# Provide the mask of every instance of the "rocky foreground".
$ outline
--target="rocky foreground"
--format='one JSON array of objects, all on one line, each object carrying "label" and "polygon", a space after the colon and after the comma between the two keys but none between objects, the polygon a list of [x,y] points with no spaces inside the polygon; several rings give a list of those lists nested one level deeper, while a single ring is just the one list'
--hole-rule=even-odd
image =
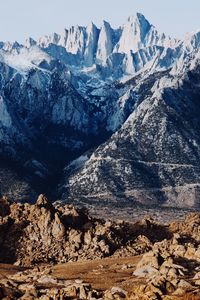
[{"label": "rocky foreground", "polygon": [[193,213],[188,215],[184,221],[173,222],[168,225],[159,224],[149,217],[135,223],[127,223],[123,221],[105,221],[90,217],[85,209],[77,209],[70,205],[63,205],[59,203],[51,204],[44,195],[40,195],[35,204],[26,204],[14,203],[5,198],[0,199],[0,299],[41,299],[45,300],[56,299],[127,299],[131,300],[162,299],[166,300],[187,299],[200,300],[200,215]]}]

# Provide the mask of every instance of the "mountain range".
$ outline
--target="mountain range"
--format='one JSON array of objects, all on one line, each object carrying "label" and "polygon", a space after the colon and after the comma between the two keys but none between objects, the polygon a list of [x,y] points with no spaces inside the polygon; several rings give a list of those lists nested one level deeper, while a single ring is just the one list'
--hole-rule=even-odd
[{"label": "mountain range", "polygon": [[36,41],[30,37],[24,44],[0,42],[0,186],[2,194],[14,199],[33,201],[38,193],[44,192],[64,201],[89,203],[125,201],[135,204],[180,207],[199,207],[200,185],[200,51],[200,30],[186,35],[183,40],[168,37],[149,23],[143,15],[138,13],[117,29],[113,29],[109,23],[104,21],[102,27],[98,29],[92,22],[87,26],[74,26],[61,32],[42,37]]}]

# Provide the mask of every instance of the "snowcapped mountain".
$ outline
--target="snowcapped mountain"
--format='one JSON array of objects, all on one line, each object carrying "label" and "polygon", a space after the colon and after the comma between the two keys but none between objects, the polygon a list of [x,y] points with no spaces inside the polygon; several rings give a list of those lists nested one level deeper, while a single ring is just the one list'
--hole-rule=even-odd
[{"label": "snowcapped mountain", "polygon": [[136,103],[135,108],[119,130],[93,152],[88,153],[87,157],[79,167],[74,160],[75,170],[70,165],[65,169],[66,183],[64,188],[62,185],[63,200],[70,196],[76,199],[82,199],[86,202],[90,199],[104,201],[108,199],[112,201],[120,200],[135,201],[148,205],[189,206],[199,206],[200,179],[200,147],[199,90],[200,70],[199,66],[189,71],[182,77],[171,80],[171,72],[157,74],[157,78],[147,78],[135,86],[135,82],[128,82],[129,87],[135,91]]},{"label": "snowcapped mountain", "polygon": [[[122,78],[125,74],[133,75],[142,68],[150,61],[161,54],[165,49],[177,49],[179,41],[165,36],[165,34],[161,34],[147,21],[143,15],[138,14],[134,17],[130,17],[124,25],[114,30],[109,23],[105,21],[100,29],[91,22],[87,27],[79,26],[73,26],[69,29],[65,29],[61,34],[53,33],[52,35],[41,37],[37,42],[30,38],[22,45],[16,43],[1,43],[1,60],[5,61],[10,66],[20,70],[20,69],[29,67],[38,66],[42,60],[49,61],[49,56],[53,59],[58,60],[67,65],[74,72],[79,74],[85,73],[87,76],[92,66],[100,78],[110,77],[116,79]],[[110,69],[116,69],[113,75]]]},{"label": "snowcapped mountain", "polygon": [[[1,189],[3,194],[19,195],[14,189],[8,193],[8,186],[3,182],[12,182],[12,177],[16,179],[18,188],[20,182],[22,187],[17,189],[31,197],[38,191],[54,190],[59,182],[59,191],[63,200],[84,197],[85,201],[89,199],[125,199],[150,205],[157,203],[174,206],[198,206],[199,181],[200,135],[199,107],[200,79],[199,63],[200,57],[200,32],[188,33],[183,41],[168,37],[149,23],[143,15],[138,13],[135,17],[129,17],[125,24],[115,29],[105,20],[100,29],[91,22],[88,26],[74,26],[61,32],[42,37],[36,41],[30,38],[22,46],[18,43],[0,43],[0,161],[6,161],[6,165],[0,169]],[[7,176],[2,177],[5,167]]]}]

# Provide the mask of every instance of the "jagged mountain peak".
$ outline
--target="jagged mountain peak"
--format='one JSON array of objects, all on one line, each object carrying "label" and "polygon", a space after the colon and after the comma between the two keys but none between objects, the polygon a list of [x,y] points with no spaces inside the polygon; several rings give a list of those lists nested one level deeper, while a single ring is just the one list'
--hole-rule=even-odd
[{"label": "jagged mountain peak", "polygon": [[55,33],[51,33],[53,34],[43,36],[38,39],[37,43],[40,47],[44,48],[49,46],[49,44],[58,44],[60,37],[60,35],[54,32]]},{"label": "jagged mountain peak", "polygon": [[154,26],[150,24],[148,20],[141,13],[137,13],[136,16],[131,16],[129,17],[127,22],[121,27],[122,29],[122,33],[120,37],[119,42],[116,46],[115,48],[115,52],[125,53],[129,53],[131,51],[136,52],[142,49],[149,47],[149,46],[160,45],[160,46],[164,44],[166,39],[165,35],[161,34],[156,30]]},{"label": "jagged mountain peak", "polygon": [[196,31],[189,33],[187,33],[184,40],[184,44],[188,47],[192,47],[192,49],[196,49],[199,48],[200,44],[200,30],[196,30]]},{"label": "jagged mountain peak", "polygon": [[110,23],[108,21],[104,20],[103,19],[103,23],[101,28],[110,29],[111,27]]},{"label": "jagged mountain peak", "polygon": [[137,24],[141,26],[142,27],[147,26],[145,27],[149,27],[152,25],[149,22],[142,13],[136,13],[136,15],[132,15],[128,17],[128,23],[135,24]]},{"label": "jagged mountain peak", "polygon": [[[98,28],[92,21],[86,27],[77,25],[63,30],[61,34],[55,33],[39,38],[37,44],[44,53],[44,57],[46,53],[55,60],[59,60],[66,65],[73,72],[74,66],[76,66],[76,73],[85,73],[88,77],[89,68],[92,67],[97,77],[104,80],[105,78],[113,80],[120,79],[125,75],[134,75],[140,72],[152,69],[162,70],[174,67],[180,57],[185,55],[184,53],[192,52],[197,47],[199,47],[200,40],[198,32],[185,39],[185,41],[181,41],[168,37],[163,33],[159,33],[153,25],[152,26],[142,13],[138,13],[134,16],[130,16],[125,24],[114,30],[108,21],[103,21],[102,27]],[[31,38],[25,43],[24,47],[30,48],[37,43]],[[13,51],[13,44],[2,44],[2,48],[8,51]],[[24,46],[20,45],[15,47],[17,52]]]},{"label": "jagged mountain peak", "polygon": [[7,51],[11,51],[15,50],[17,51],[21,49],[22,47],[23,49],[23,45],[19,43],[16,41],[12,42],[8,42],[4,43],[4,45],[3,49]]},{"label": "jagged mountain peak", "polygon": [[33,38],[29,37],[30,38],[26,39],[24,46],[28,48],[32,47],[33,46],[37,45],[37,43]]},{"label": "jagged mountain peak", "polygon": [[90,21],[86,27],[86,30],[89,31],[95,29],[93,28],[97,29],[97,26],[92,22],[94,21]]},{"label": "jagged mountain peak", "polygon": [[97,50],[97,62],[105,65],[107,59],[112,52],[114,44],[113,37],[113,30],[108,22],[104,21],[103,20],[103,25],[101,28],[98,41]]}]

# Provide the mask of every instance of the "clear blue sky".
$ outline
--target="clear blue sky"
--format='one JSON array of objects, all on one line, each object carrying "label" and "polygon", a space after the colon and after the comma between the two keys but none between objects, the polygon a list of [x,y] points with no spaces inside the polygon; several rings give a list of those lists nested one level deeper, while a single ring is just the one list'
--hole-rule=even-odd
[{"label": "clear blue sky", "polygon": [[143,13],[149,21],[157,27],[161,31],[171,35],[181,37],[186,32],[192,31],[200,28],[200,0],[1,0],[0,4],[0,40],[7,41],[12,41],[17,40],[22,43],[28,37],[38,38],[40,36],[54,32],[60,32],[63,28],[67,28],[71,25],[87,25],[91,20],[99,26],[101,25],[103,19],[109,21],[114,27],[125,22],[129,15],[133,15],[137,12]]}]

